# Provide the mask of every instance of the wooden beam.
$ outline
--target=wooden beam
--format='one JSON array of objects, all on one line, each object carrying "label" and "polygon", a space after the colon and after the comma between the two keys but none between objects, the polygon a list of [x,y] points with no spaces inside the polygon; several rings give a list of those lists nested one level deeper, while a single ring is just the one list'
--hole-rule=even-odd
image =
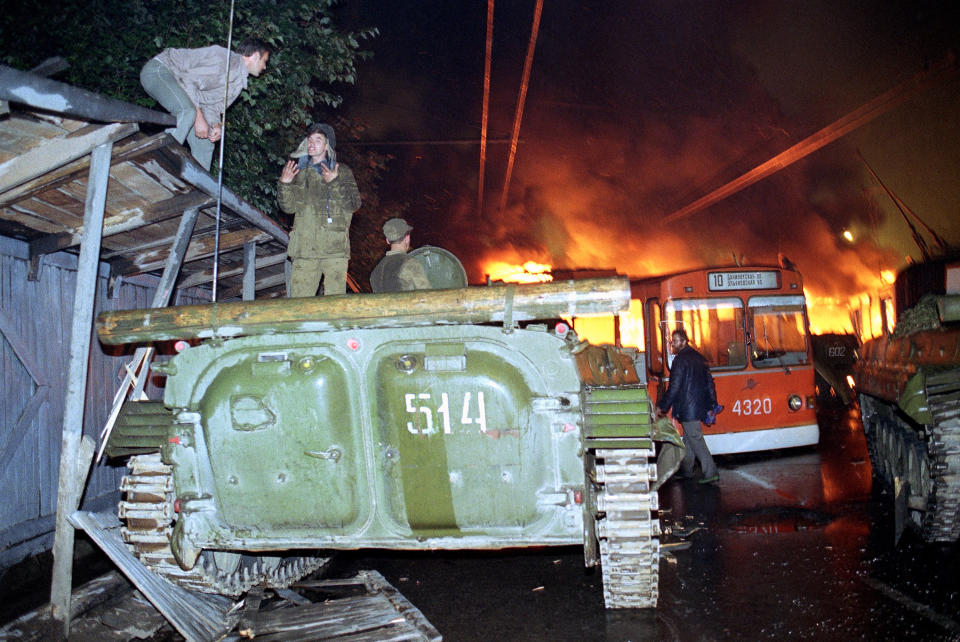
[{"label": "wooden beam", "polygon": [[[171,145],[160,151],[177,169],[181,178],[206,193],[216,198],[218,194],[218,185],[216,179],[196,162],[183,146],[175,146]],[[235,214],[266,233],[286,247],[289,242],[289,235],[281,226],[262,212],[246,202],[226,187],[222,187],[221,200],[223,206],[229,209]]]},{"label": "wooden beam", "polygon": [[91,131],[85,128],[76,135],[55,138],[27,152],[0,164],[0,194],[64,165],[104,145],[128,136],[136,132],[139,127],[134,123],[116,123],[96,128]]},{"label": "wooden beam", "polygon": [[[178,288],[183,289],[209,283],[212,281],[212,270],[205,270],[190,275],[178,283]],[[286,260],[286,253],[284,252],[260,258],[255,260],[255,267],[257,270],[282,263]],[[242,275],[244,267],[225,270],[220,270],[217,278],[222,279]]]},{"label": "wooden beam", "polygon": [[246,301],[255,300],[256,265],[256,243],[249,242],[244,245],[243,253],[242,282],[242,299]]},{"label": "wooden beam", "polygon": [[33,357],[34,356],[25,343],[17,330],[12,320],[7,314],[0,310],[0,335],[3,335],[12,348],[15,354],[30,376],[37,385],[48,385],[46,379],[43,375],[43,371]]},{"label": "wooden beam", "polygon": [[50,388],[46,385],[38,385],[30,399],[23,409],[15,425],[9,430],[5,430],[0,440],[0,470],[7,470],[14,456],[40,409],[46,403]]},{"label": "wooden beam", "polygon": [[0,64],[0,98],[10,101],[62,114],[68,114],[89,121],[112,122],[146,122],[166,126],[176,126],[176,119],[172,114],[153,110],[131,103],[127,103],[110,97]]},{"label": "wooden beam", "polygon": [[[208,207],[215,204],[215,199],[199,191],[191,191],[162,201],[150,203],[144,208],[135,208],[104,219],[103,238],[137,229],[181,215],[187,209]],[[79,226],[64,232],[45,236],[30,242],[30,256],[52,253],[76,246],[80,243],[83,227]]]},{"label": "wooden beam", "polygon": [[[254,285],[254,290],[259,291],[281,285],[285,285],[285,275],[282,271],[281,273],[262,278],[257,280]],[[243,296],[242,300],[247,301],[251,301],[256,298],[247,299],[243,294],[242,287],[232,287],[223,291],[222,296],[223,300],[228,300],[233,299],[239,296]]]},{"label": "wooden beam", "polygon": [[[84,231],[78,262],[68,365],[59,472],[56,528],[53,552],[54,564],[50,599],[54,620],[62,624],[64,637],[69,637],[73,555],[75,532],[68,518],[76,511],[86,480],[86,470],[80,475],[76,468],[80,457],[93,313],[99,264],[101,237],[109,175],[112,142],[108,141],[94,148],[92,154],[85,206]],[[121,131],[113,126],[104,127],[114,133]]]},{"label": "wooden beam", "polygon": [[[163,268],[166,263],[172,239],[167,238],[136,250],[120,250],[109,255],[113,275],[125,275],[152,271]],[[263,242],[272,240],[268,234],[259,230],[248,228],[221,234],[220,253],[240,248],[247,242]],[[189,262],[213,257],[215,240],[213,235],[192,239],[184,261]],[[126,258],[133,252],[133,258]],[[125,257],[120,259],[114,257]]]},{"label": "wooden beam", "polygon": [[[199,213],[199,208],[191,208],[183,214],[163,273],[157,285],[151,307],[160,308],[168,305],[172,294],[174,284],[181,268],[186,250]],[[114,405],[102,431],[101,446],[97,455],[98,462],[108,441],[121,407],[129,392],[130,398],[136,400],[141,398],[148,376],[149,368],[145,363],[149,362],[153,347],[137,347],[133,357],[127,365],[127,373],[114,399]],[[133,383],[133,374],[139,370],[141,375]],[[131,383],[134,384],[132,390],[127,391]]]},{"label": "wooden beam", "polygon": [[173,307],[150,311],[136,310],[105,311],[98,316],[97,328],[100,341],[107,345],[180,339],[244,336],[288,332],[319,332],[349,328],[393,328],[462,323],[501,323],[509,330],[517,322],[590,314],[613,314],[628,308],[630,300],[630,281],[624,277],[603,279],[585,279],[522,285],[512,284],[468,287],[459,289],[425,290],[370,294],[349,294],[289,299],[281,301],[262,300]]},{"label": "wooden beam", "polygon": [[72,515],[72,520],[90,536],[138,589],[187,641],[221,640],[239,620],[241,614],[233,609],[235,602],[223,596],[189,591],[146,568],[128,549],[118,535],[119,528],[114,515],[78,511]]},{"label": "wooden beam", "polygon": [[[90,156],[86,155],[59,168],[50,171],[43,175],[26,182],[15,188],[0,194],[0,206],[8,205],[22,199],[29,198],[41,192],[59,187],[76,179],[89,170]],[[154,149],[177,142],[167,134],[162,133],[146,138],[136,138],[116,147],[111,160],[114,164],[133,159]]]}]

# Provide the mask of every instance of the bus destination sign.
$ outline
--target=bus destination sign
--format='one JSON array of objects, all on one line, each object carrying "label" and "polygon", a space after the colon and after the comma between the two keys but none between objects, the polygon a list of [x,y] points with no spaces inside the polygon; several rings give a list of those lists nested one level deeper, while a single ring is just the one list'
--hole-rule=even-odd
[{"label": "bus destination sign", "polygon": [[770,289],[775,289],[779,287],[777,271],[742,271],[732,272],[712,271],[707,274],[709,291],[751,290]]}]

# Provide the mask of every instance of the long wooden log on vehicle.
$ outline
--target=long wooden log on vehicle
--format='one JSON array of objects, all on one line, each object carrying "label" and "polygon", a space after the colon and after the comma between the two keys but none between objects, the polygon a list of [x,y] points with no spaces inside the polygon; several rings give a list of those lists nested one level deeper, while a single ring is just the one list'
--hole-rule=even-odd
[{"label": "long wooden log on vehicle", "polygon": [[247,335],[325,331],[338,329],[404,327],[420,325],[500,322],[511,329],[516,322],[565,317],[587,314],[611,314],[627,309],[630,299],[630,287],[627,277],[575,280],[524,285],[509,284],[445,290],[420,290],[405,292],[358,295],[354,294],[245,302],[235,302],[153,309],[103,312],[96,321],[101,343],[116,344],[184,339],[226,338]]}]

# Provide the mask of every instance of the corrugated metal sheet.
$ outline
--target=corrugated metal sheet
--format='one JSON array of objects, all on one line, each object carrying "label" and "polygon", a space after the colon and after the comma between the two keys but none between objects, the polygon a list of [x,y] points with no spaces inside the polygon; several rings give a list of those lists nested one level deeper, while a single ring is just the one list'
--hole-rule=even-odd
[{"label": "corrugated metal sheet", "polygon": [[[29,253],[27,243],[0,236],[0,312],[9,322],[14,337],[0,336],[0,447],[0,457],[8,458],[9,464],[0,471],[0,486],[3,490],[3,500],[0,504],[0,567],[8,566],[24,557],[49,548],[53,535],[57,496],[57,481],[70,327],[76,281],[76,257],[66,252],[48,256],[38,281],[28,281]],[[98,439],[128,358],[115,349],[106,351],[95,340],[91,351],[83,433]],[[156,278],[144,276],[124,281],[111,299],[107,294],[109,267],[103,264],[98,281],[95,311],[150,307]],[[92,510],[115,504],[119,498],[117,487],[125,468],[102,462],[92,471],[82,506]],[[21,346],[25,359],[34,363],[40,379],[49,386],[49,395],[16,444],[10,445],[11,433],[38,386],[13,346]],[[202,303],[208,295],[199,289],[180,293],[180,303]],[[155,387],[147,390],[150,398],[159,398],[160,393]]]}]

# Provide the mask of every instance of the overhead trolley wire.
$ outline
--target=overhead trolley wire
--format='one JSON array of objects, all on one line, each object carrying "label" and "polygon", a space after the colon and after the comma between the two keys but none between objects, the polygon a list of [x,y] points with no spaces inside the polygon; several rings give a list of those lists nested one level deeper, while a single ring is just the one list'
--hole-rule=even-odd
[{"label": "overhead trolley wire", "polygon": [[512,176],[513,167],[526,96],[539,27],[542,12],[543,0],[537,0],[535,8],[531,33],[524,65],[523,74],[513,126],[507,169],[502,193],[497,212],[499,216],[505,208],[507,197]]},{"label": "overhead trolley wire", "polygon": [[483,213],[484,178],[486,155],[490,83],[493,35],[494,0],[488,0],[484,74],[483,87],[482,114],[480,140],[480,161],[478,183],[477,208],[477,214],[482,217]]}]

